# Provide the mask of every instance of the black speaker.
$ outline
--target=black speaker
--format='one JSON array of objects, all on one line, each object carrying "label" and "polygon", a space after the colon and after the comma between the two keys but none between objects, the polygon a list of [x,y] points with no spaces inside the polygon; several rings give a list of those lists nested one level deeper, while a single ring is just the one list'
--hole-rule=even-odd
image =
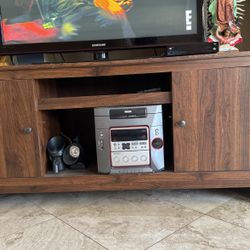
[{"label": "black speaker", "polygon": [[53,136],[48,142],[47,146],[47,150],[48,154],[53,166],[53,171],[54,173],[58,173],[60,171],[64,170],[65,167],[63,162],[62,159],[62,158],[66,143],[65,142],[65,138],[62,136]]},{"label": "black speaker", "polygon": [[[84,153],[83,148],[80,143],[76,142],[72,142],[66,147],[63,153],[63,162],[68,166],[72,167],[76,166],[76,164],[81,162],[83,164],[84,157]],[[79,164],[78,165],[79,167]]]}]

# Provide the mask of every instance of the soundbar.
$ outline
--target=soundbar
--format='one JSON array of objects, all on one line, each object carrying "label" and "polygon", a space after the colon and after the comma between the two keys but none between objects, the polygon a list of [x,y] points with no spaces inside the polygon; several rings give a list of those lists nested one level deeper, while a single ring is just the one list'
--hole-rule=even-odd
[{"label": "soundbar", "polygon": [[166,50],[165,51],[164,56],[169,56],[167,57],[174,56],[193,55],[198,54],[202,54],[217,53],[219,50],[219,44],[216,42],[211,42],[213,43],[207,42],[203,42],[199,43],[188,43],[178,44],[166,46]]}]

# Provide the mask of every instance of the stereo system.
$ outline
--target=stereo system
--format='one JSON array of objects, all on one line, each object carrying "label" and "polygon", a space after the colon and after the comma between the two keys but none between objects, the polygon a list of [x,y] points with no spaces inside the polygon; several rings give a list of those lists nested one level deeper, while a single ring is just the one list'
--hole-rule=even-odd
[{"label": "stereo system", "polygon": [[152,172],[164,170],[164,149],[163,136],[162,113],[162,105],[153,105],[151,106],[122,107],[102,108],[95,108],[94,112],[95,120],[96,146],[97,151],[98,173],[129,173]]}]

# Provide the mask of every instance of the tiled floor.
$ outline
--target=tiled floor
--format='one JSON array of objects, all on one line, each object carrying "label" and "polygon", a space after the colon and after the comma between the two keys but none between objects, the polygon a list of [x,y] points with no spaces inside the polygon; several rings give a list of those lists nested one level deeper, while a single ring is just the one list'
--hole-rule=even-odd
[{"label": "tiled floor", "polygon": [[151,250],[166,249],[194,250],[199,249],[224,249],[241,250],[250,249],[250,189],[242,190],[178,190],[115,192],[75,193],[43,194],[13,195],[0,195],[0,250],[10,249],[25,250],[41,250],[88,249],[93,250],[98,249],[130,249],[134,250],[141,249],[147,249]]}]

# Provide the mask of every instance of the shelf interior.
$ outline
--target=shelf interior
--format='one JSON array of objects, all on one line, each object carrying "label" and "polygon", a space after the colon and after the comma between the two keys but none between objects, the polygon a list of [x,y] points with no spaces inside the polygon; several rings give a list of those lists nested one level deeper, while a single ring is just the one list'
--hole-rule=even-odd
[{"label": "shelf interior", "polygon": [[128,94],[148,93],[157,92],[171,92],[171,83],[172,73],[156,73],[154,74],[123,75],[121,76],[89,77],[60,78],[56,79],[43,79],[38,81],[39,91],[39,99],[54,98],[79,97],[111,95]]},{"label": "shelf interior", "polygon": [[[42,171],[45,175],[52,172],[52,165],[48,158],[46,150],[47,143],[52,136],[63,135],[70,138],[71,140],[78,137],[80,142],[84,149],[85,161],[84,163],[87,167],[87,169],[80,169],[73,170],[69,169],[59,174],[58,176],[70,175],[74,175],[97,174],[97,161],[96,150],[95,135],[94,112],[93,108],[83,109],[55,110],[45,111],[41,111],[43,120],[42,122],[43,126],[42,131],[44,140],[41,141],[42,144],[41,147],[43,150],[43,161],[46,168]],[[163,106],[164,136],[165,158],[165,162],[166,170],[173,171],[173,155],[172,148],[173,150],[172,133],[172,105],[168,104]]]},{"label": "shelf interior", "polygon": [[84,148],[85,158],[87,170],[67,170],[59,175],[82,175],[91,173],[97,174],[97,161],[95,139],[94,107],[106,107],[127,106],[163,104],[163,111],[165,147],[166,170],[172,170],[172,104],[172,95],[171,91],[172,73],[155,73],[153,74],[143,74],[100,77],[81,77],[48,79],[41,79],[37,81],[38,91],[38,108],[40,116],[40,131],[42,159],[42,166],[46,166],[41,172],[46,175],[52,171],[52,165],[47,156],[46,147],[49,140],[52,136],[60,135],[64,135],[72,140],[77,137]]}]

